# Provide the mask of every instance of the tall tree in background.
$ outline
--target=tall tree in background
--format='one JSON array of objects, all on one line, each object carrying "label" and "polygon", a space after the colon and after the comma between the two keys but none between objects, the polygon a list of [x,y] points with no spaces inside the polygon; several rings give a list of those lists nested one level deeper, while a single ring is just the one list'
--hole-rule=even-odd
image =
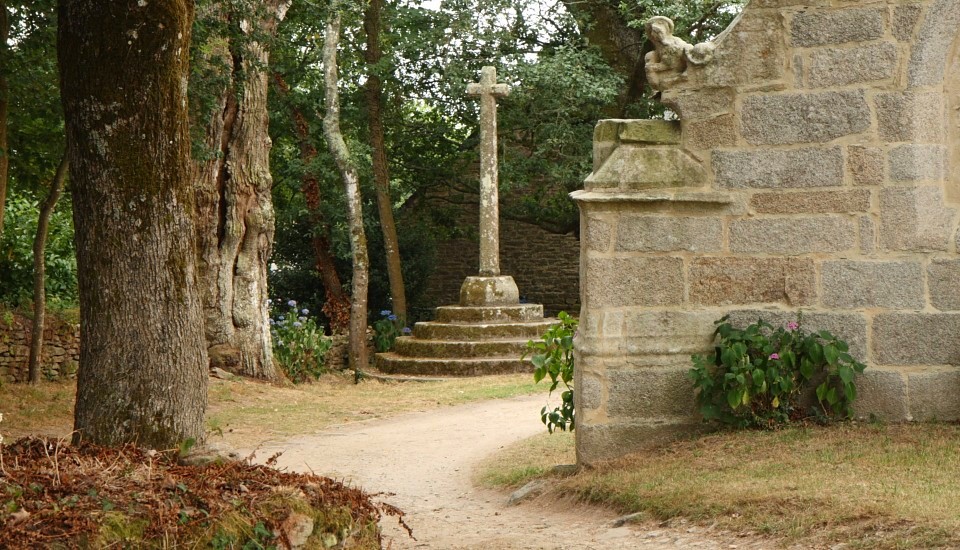
[{"label": "tall tree in background", "polygon": [[345,142],[340,126],[340,109],[338,81],[337,51],[340,39],[341,14],[339,0],[331,0],[323,47],[323,60],[326,112],[323,122],[324,133],[328,146],[343,180],[347,201],[347,208],[352,256],[352,282],[349,345],[349,364],[356,374],[367,367],[366,329],[367,325],[367,300],[369,276],[369,265],[361,202],[358,171]]},{"label": "tall tree in background", "polygon": [[402,323],[407,320],[407,303],[402,271],[399,244],[391,197],[389,168],[384,131],[381,72],[385,69],[382,65],[383,57],[380,42],[382,23],[383,0],[369,0],[364,15],[364,28],[366,36],[365,60],[369,70],[365,84],[365,94],[368,112],[373,171],[379,218],[384,244],[389,284],[393,310]]},{"label": "tall tree in background", "polygon": [[8,124],[9,94],[8,72],[10,51],[8,44],[10,26],[6,0],[0,0],[0,239],[3,236],[4,215],[8,185],[9,153],[7,130]]},{"label": "tall tree in background", "polygon": [[74,439],[110,445],[132,442],[145,447],[170,448],[187,439],[203,440],[208,370],[196,266],[196,197],[191,169],[186,88],[193,7],[192,0],[115,0],[59,0],[58,52],[73,190],[80,295],[81,351],[77,385]]},{"label": "tall tree in background", "polygon": [[211,106],[198,122],[206,127],[207,155],[197,165],[198,208],[200,217],[199,242],[207,343],[212,364],[242,375],[270,380],[279,380],[283,373],[274,365],[269,324],[268,266],[274,238],[274,212],[271,194],[269,119],[267,106],[269,53],[268,44],[289,6],[288,0],[269,0],[259,3],[214,1],[201,3],[201,17],[213,27],[219,22],[224,34],[211,33],[200,49],[208,56],[203,61],[216,89],[197,93],[212,93]]},{"label": "tall tree in background", "polygon": [[43,202],[40,209],[36,234],[34,240],[33,252],[34,256],[33,261],[34,270],[33,319],[28,365],[28,378],[30,385],[39,383],[46,310],[45,273],[45,250],[49,229],[50,219],[63,191],[68,171],[68,161],[65,154],[58,166],[46,198]]}]

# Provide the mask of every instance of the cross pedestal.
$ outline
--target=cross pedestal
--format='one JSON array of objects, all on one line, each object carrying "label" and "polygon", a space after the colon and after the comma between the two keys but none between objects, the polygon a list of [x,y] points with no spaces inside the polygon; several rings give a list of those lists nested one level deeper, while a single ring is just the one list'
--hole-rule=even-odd
[{"label": "cross pedestal", "polygon": [[482,68],[480,83],[468,83],[467,94],[480,97],[480,185],[479,240],[480,255],[479,276],[466,278],[460,290],[460,306],[495,306],[519,304],[519,291],[512,277],[500,274],[499,259],[499,228],[496,99],[508,95],[509,86],[496,82],[496,71],[494,67],[487,66]]}]

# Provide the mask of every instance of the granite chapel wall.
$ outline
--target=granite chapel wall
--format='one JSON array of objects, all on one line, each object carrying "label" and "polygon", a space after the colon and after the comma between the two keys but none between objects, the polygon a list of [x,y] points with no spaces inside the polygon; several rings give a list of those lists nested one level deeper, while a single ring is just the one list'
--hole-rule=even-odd
[{"label": "granite chapel wall", "polygon": [[698,426],[689,378],[690,355],[709,350],[715,320],[728,313],[744,324],[760,317],[782,325],[802,310],[807,329],[827,329],[846,339],[868,369],[858,380],[857,414],[891,420],[960,420],[960,260],[957,255],[960,214],[960,0],[885,1],[753,0],[713,45],[690,47],[672,40],[666,21],[655,22],[657,50],[648,61],[648,78],[680,121],[600,121],[595,132],[593,172],[574,196],[581,209],[581,308],[576,386],[578,459],[585,463],[611,458]]}]

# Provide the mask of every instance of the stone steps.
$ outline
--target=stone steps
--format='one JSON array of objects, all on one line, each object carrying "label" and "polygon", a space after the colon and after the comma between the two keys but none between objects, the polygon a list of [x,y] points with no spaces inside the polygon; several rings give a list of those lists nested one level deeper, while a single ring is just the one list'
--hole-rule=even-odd
[{"label": "stone steps", "polygon": [[539,321],[543,321],[543,306],[539,304],[520,304],[507,306],[442,306],[437,308],[436,321],[440,323],[460,324],[475,323],[509,323]]},{"label": "stone steps", "polygon": [[440,359],[453,358],[513,357],[519,358],[527,349],[526,344],[529,339],[495,339],[491,338],[473,341],[459,340],[427,340],[410,337],[402,337],[395,340],[394,352],[400,356],[415,357],[427,357]]},{"label": "stone steps", "polygon": [[528,360],[520,360],[519,355],[513,358],[507,357],[463,358],[448,358],[442,359],[434,358],[401,356],[394,352],[377,354],[375,358],[375,365],[378,370],[384,373],[391,374],[446,376],[471,376],[533,372],[533,364]]},{"label": "stone steps", "polygon": [[556,321],[547,319],[542,319],[538,321],[520,322],[478,323],[469,324],[463,323],[421,322],[416,323],[413,330],[414,336],[419,339],[430,340],[477,340],[483,338],[536,340],[540,338]]}]

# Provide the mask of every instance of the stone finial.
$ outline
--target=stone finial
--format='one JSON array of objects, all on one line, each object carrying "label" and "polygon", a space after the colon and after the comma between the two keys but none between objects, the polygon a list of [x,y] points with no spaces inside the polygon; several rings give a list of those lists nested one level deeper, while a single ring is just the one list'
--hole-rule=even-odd
[{"label": "stone finial", "polygon": [[661,91],[667,87],[675,79],[683,74],[687,68],[688,64],[698,66],[708,64],[713,58],[715,45],[710,41],[692,45],[679,38],[673,36],[674,23],[671,19],[661,16],[655,16],[645,22],[645,32],[648,38],[654,45],[655,49],[645,55],[645,70],[648,83],[654,90]]}]

